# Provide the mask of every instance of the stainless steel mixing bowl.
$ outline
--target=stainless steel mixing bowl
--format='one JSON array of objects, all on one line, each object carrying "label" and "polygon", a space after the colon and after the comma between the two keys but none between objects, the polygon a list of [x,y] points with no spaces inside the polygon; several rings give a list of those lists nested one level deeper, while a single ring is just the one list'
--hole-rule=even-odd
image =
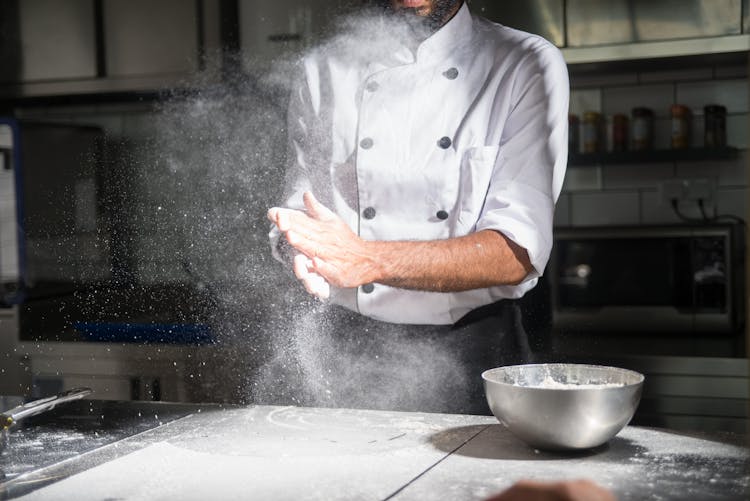
[{"label": "stainless steel mixing bowl", "polygon": [[546,450],[572,450],[593,448],[607,442],[629,423],[640,401],[644,378],[642,374],[621,368],[578,364],[533,364],[501,367],[485,371],[482,375],[488,403],[494,415],[516,436],[534,448]]}]

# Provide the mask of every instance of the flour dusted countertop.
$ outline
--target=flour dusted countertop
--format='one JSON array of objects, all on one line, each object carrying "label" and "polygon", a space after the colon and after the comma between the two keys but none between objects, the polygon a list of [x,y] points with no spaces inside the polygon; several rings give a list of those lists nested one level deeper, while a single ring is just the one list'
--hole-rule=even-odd
[{"label": "flour dusted countertop", "polygon": [[747,499],[750,492],[750,453],[742,437],[704,437],[653,429],[627,427],[607,445],[584,453],[567,454],[539,452],[524,445],[490,417],[339,409],[252,406],[228,408],[206,407],[152,429],[14,478],[9,484],[29,483],[40,486],[20,499],[134,500],[139,499],[374,499],[482,499],[523,478],[550,479],[587,477],[613,490],[620,499]]}]

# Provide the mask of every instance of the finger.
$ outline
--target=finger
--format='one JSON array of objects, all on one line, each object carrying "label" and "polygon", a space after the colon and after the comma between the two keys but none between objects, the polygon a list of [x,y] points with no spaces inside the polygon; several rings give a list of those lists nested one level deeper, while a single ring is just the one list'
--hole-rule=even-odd
[{"label": "finger", "polygon": [[316,255],[317,247],[315,243],[295,231],[287,231],[285,234],[288,243],[298,251],[306,256],[311,258]]},{"label": "finger", "polygon": [[298,246],[305,247],[306,239],[300,234],[295,231],[290,230],[285,233],[286,238],[290,245],[291,245],[299,250]]},{"label": "finger", "polygon": [[330,285],[324,278],[319,275],[315,274],[310,274],[310,279],[312,292],[310,293],[322,300],[327,300],[330,296]]},{"label": "finger", "polygon": [[310,270],[315,273],[319,275],[325,279],[329,282],[336,284],[336,278],[338,274],[337,268],[319,257],[313,256],[310,262]]},{"label": "finger", "polygon": [[287,232],[291,227],[291,215],[289,211],[283,210],[278,210],[276,217],[276,224],[278,228],[281,232]]},{"label": "finger", "polygon": [[294,259],[294,263],[293,267],[295,275],[300,281],[308,293],[320,299],[328,299],[330,295],[330,286],[326,280],[316,273],[312,272],[312,261],[302,254],[298,254]]},{"label": "finger", "polygon": [[324,220],[334,218],[336,217],[334,213],[324,205],[319,202],[312,193],[308,191],[303,194],[303,199],[309,215],[314,218]]},{"label": "finger", "polygon": [[318,275],[307,272],[302,272],[302,274],[299,278],[300,283],[302,284],[307,292],[312,295],[317,296],[317,292],[318,284],[316,278]]},{"label": "finger", "polygon": [[272,207],[274,208],[270,208],[267,212],[267,218],[278,227],[279,225],[279,220],[280,216],[285,209],[280,208],[276,207]]},{"label": "finger", "polygon": [[277,207],[273,207],[267,210],[267,218],[272,222],[277,225],[278,225],[279,218],[281,214],[292,212],[290,209],[288,209]]},{"label": "finger", "polygon": [[305,279],[312,269],[312,261],[303,254],[296,254],[293,259],[293,271],[296,277],[301,280]]},{"label": "finger", "polygon": [[268,219],[272,221],[278,227],[280,231],[285,232],[289,230],[294,225],[298,226],[306,220],[311,219],[303,212],[298,210],[275,207],[268,210],[267,215]]}]

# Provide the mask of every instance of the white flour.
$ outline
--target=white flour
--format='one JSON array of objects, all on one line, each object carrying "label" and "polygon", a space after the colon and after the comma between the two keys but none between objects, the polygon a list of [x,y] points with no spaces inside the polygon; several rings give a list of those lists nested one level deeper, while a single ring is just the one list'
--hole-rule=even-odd
[{"label": "white flour", "polygon": [[614,388],[626,386],[622,383],[578,383],[574,382],[570,383],[565,383],[554,380],[550,375],[546,375],[544,380],[537,384],[521,385],[530,387],[548,389],[561,389],[565,390],[578,389],[593,389]]},{"label": "white flour", "polygon": [[587,478],[612,490],[620,501],[702,499],[746,499],[750,482],[748,448],[673,432],[627,427],[605,447],[590,452],[565,454],[534,451],[511,434],[507,429],[487,417],[299,408],[256,408],[191,416],[174,426],[172,437],[37,490],[23,499],[138,500],[268,499],[289,500],[385,499],[402,486],[407,486],[395,499],[447,499],[477,501],[499,492],[519,479],[553,480]]}]

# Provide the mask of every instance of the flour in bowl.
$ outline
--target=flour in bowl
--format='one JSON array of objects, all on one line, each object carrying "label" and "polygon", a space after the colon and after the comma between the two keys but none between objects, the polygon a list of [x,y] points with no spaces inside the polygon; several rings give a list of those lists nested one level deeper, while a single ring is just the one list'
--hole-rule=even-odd
[{"label": "flour in bowl", "polygon": [[534,388],[552,389],[593,389],[610,388],[623,387],[624,383],[577,383],[573,382],[569,383],[564,383],[554,380],[550,375],[546,375],[544,379],[538,384],[527,385]]}]

